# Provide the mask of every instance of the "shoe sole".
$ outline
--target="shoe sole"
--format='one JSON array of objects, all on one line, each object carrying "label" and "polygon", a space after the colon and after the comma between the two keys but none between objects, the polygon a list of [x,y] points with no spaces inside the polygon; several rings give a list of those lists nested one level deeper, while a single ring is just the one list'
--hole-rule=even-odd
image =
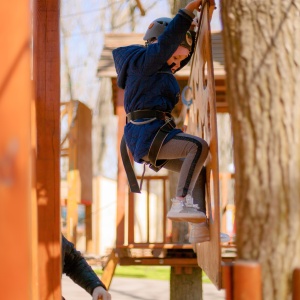
[{"label": "shoe sole", "polygon": [[206,237],[197,238],[193,238],[189,239],[189,242],[192,244],[201,243],[205,242],[210,241],[210,237],[208,236],[204,236]]},{"label": "shoe sole", "polygon": [[195,223],[202,223],[207,221],[207,218],[205,214],[198,216],[200,215],[193,215],[184,213],[180,213],[180,215],[179,217],[177,212],[176,215],[169,214],[168,213],[167,218],[173,221],[181,221]]}]

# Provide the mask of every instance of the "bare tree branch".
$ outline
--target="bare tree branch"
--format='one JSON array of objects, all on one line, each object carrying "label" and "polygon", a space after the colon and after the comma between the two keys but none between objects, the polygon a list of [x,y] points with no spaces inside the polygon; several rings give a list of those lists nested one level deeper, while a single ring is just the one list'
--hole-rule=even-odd
[{"label": "bare tree branch", "polygon": [[136,0],[137,6],[139,9],[141,13],[141,16],[145,16],[146,13],[142,5],[140,0]]}]

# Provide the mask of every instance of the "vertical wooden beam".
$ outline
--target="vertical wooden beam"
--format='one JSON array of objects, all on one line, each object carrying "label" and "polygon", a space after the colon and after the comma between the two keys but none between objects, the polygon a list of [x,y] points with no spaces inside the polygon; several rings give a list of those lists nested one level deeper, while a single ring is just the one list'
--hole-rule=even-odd
[{"label": "vertical wooden beam", "polygon": [[100,217],[99,219],[100,214],[100,210],[101,206],[99,194],[100,194],[100,181],[98,177],[97,177],[93,179],[93,189],[94,195],[93,200],[94,200],[92,205],[91,208],[95,213],[93,219],[94,225],[93,229],[94,228],[93,232],[94,236],[93,241],[94,239],[94,253],[99,254],[100,254],[100,240],[101,242],[100,233]]},{"label": "vertical wooden beam", "polygon": [[81,182],[80,179],[80,175],[78,169],[78,149],[77,145],[78,133],[78,111],[79,101],[70,101],[67,105],[69,134],[68,138],[69,144],[68,150],[69,162],[69,169],[67,177],[68,179],[68,191],[66,223],[67,223],[67,231],[66,238],[70,241],[76,246],[77,236],[78,214],[78,205],[80,202],[80,198],[81,188],[79,191],[77,184]]},{"label": "vertical wooden beam", "polygon": [[[30,42],[31,36],[30,27],[30,1],[26,0],[16,4],[10,1],[0,1],[1,32],[0,81],[0,126],[1,130],[0,147],[0,235],[1,246],[0,251],[1,263],[0,278],[1,286],[0,299],[9,299],[38,300],[37,287],[37,269],[36,265],[37,247],[36,239],[37,237],[35,191],[34,177],[35,125],[32,115],[34,104],[32,85],[30,78]],[[22,272],[22,276],[15,276],[18,270]]]},{"label": "vertical wooden beam", "polygon": [[296,300],[300,299],[300,268],[298,268],[293,271],[293,277],[292,296],[292,300]]},{"label": "vertical wooden beam", "polygon": [[[68,135],[69,146],[68,150],[69,158],[69,172],[78,172],[81,184],[81,189],[78,195],[77,204],[73,203],[70,207],[68,205],[67,218],[67,222],[72,223],[72,237],[68,237],[76,246],[77,225],[79,224],[73,222],[78,219],[78,204],[82,204],[85,205],[85,218],[86,252],[93,252],[92,229],[92,219],[91,206],[93,198],[92,183],[93,183],[92,158],[92,140],[91,136],[92,128],[92,112],[86,105],[77,100],[71,100],[67,105],[69,134]],[[69,186],[70,189],[79,189],[75,186]],[[78,184],[75,180],[72,184]],[[71,203],[74,199],[68,199]]]},{"label": "vertical wooden beam", "polygon": [[85,215],[86,241],[86,252],[91,253],[94,251],[93,233],[92,226],[92,215],[93,217],[92,210],[92,204],[90,203],[86,205],[85,206]]},{"label": "vertical wooden beam", "polygon": [[67,209],[67,232],[66,236],[68,240],[72,242],[76,246],[77,238],[78,215],[78,204],[80,203],[81,193],[81,180],[79,172],[79,170],[69,170],[67,176],[68,187]]},{"label": "vertical wooden beam", "polygon": [[[237,300],[241,299],[246,300],[262,300],[262,288],[261,267],[259,263],[252,261],[237,261],[234,263],[228,263],[223,265],[222,272],[223,278],[222,286],[226,291],[226,300]],[[292,298],[296,300],[300,298]]]},{"label": "vertical wooden beam", "polygon": [[147,209],[146,213],[147,215],[146,219],[147,217],[146,223],[147,221],[146,230],[146,235],[147,243],[150,243],[150,181],[148,178],[146,181],[147,194],[146,197],[146,205]]},{"label": "vertical wooden beam", "polygon": [[127,226],[124,227],[127,228],[128,242],[130,244],[135,242],[134,226],[135,222],[134,209],[135,211],[135,198],[134,194],[128,191],[128,203],[127,210],[125,211],[127,216],[126,221],[127,219]]},{"label": "vertical wooden beam", "polygon": [[233,278],[233,299],[254,300],[262,300],[262,286],[261,269],[260,265],[256,262],[248,261],[236,261],[234,265]]},{"label": "vertical wooden beam", "polygon": [[226,210],[228,202],[228,188],[231,175],[230,173],[220,173],[219,176],[220,180],[221,200],[221,231],[225,233],[226,233],[227,225]]},{"label": "vertical wooden beam", "polygon": [[222,270],[222,288],[226,289],[225,290],[225,299],[228,300],[233,300],[233,264],[231,263],[227,263],[223,265]]},{"label": "vertical wooden beam", "polygon": [[36,104],[37,138],[37,153],[36,170],[37,192],[38,218],[38,257],[39,283],[39,299],[61,299],[61,286],[60,288],[61,274],[60,209],[60,175],[59,168],[60,146],[60,77],[59,26],[59,0],[34,0],[34,37],[33,35],[34,58],[33,62]]},{"label": "vertical wooden beam", "polygon": [[165,177],[163,180],[163,243],[167,243],[167,223],[166,219],[167,211],[167,198],[166,194],[167,190],[166,179]]},{"label": "vertical wooden beam", "polygon": [[118,163],[117,186],[117,212],[116,219],[117,225],[116,242],[117,246],[123,245],[125,241],[125,203],[127,198],[128,192],[128,184],[125,170],[122,164],[122,160],[120,152],[120,145],[121,141],[124,131],[124,127],[126,119],[126,115],[123,107],[124,99],[124,90],[117,88],[117,96],[116,113],[119,118],[118,123],[118,139],[117,143]]}]

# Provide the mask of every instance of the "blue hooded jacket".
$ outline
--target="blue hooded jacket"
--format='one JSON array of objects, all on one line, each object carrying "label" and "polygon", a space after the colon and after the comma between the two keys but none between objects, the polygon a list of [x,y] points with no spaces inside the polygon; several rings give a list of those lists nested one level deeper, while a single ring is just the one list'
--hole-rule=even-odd
[{"label": "blue hooded jacket", "polygon": [[[158,110],[170,113],[178,102],[180,97],[180,89],[177,81],[166,62],[177,49],[180,44],[184,39],[193,19],[184,9],[180,9],[177,14],[168,25],[164,31],[158,38],[158,42],[147,46],[134,45],[116,48],[113,52],[113,56],[118,77],[117,83],[120,88],[125,89],[124,98],[124,106],[126,114],[133,111],[147,109]],[[142,158],[148,153],[152,141],[160,127],[164,124],[164,120],[156,120],[150,123],[142,125],[136,125],[131,123],[127,123],[124,129],[124,134],[126,143],[133,156],[135,161],[139,163],[143,162]],[[167,142],[178,133],[183,132],[179,129],[173,129],[168,135],[165,142]],[[181,62],[181,68],[190,61],[191,54],[188,58]]]}]

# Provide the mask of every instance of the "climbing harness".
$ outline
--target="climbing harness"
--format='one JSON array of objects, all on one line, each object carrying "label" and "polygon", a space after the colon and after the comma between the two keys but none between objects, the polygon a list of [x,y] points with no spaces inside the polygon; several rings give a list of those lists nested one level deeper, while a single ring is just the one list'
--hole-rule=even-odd
[{"label": "climbing harness", "polygon": [[[153,171],[157,172],[166,164],[167,160],[158,160],[157,157],[162,146],[167,136],[176,126],[176,125],[172,116],[171,113],[155,110],[138,110],[127,114],[126,119],[127,123],[129,122],[138,126],[146,124],[152,122],[157,119],[165,121],[164,125],[160,127],[151,144],[148,152],[149,162],[144,162],[144,169],[142,177],[140,187],[138,184],[136,176],[128,154],[128,151],[124,136],[122,138],[120,147],[121,155],[123,163],[127,176],[131,192],[136,193],[140,193],[141,191],[144,173],[145,173],[145,165],[148,165]],[[143,121],[136,121],[143,119],[147,119]]]}]

